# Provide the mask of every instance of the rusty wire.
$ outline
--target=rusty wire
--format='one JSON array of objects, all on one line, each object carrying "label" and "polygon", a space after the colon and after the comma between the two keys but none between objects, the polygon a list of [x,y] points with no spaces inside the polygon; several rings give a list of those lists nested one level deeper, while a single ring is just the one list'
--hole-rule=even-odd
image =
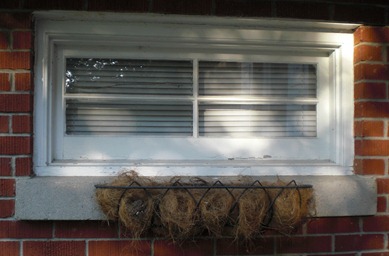
[{"label": "rusty wire", "polygon": [[[261,229],[267,228],[273,219],[274,211],[274,205],[278,197],[286,190],[293,189],[297,190],[301,207],[302,200],[301,196],[300,189],[310,189],[314,186],[305,184],[303,185],[298,185],[294,179],[285,185],[264,185],[258,180],[256,180],[250,184],[232,185],[227,185],[218,180],[212,184],[210,184],[200,178],[195,184],[189,184],[186,182],[182,182],[178,179],[173,182],[173,181],[168,185],[143,185],[136,181],[132,181],[129,185],[125,186],[99,185],[94,186],[98,189],[123,189],[123,191],[118,202],[118,210],[121,201],[126,191],[134,189],[141,189],[145,191],[147,195],[151,197],[153,193],[149,190],[164,190],[160,198],[162,198],[171,190],[176,190],[178,189],[186,191],[196,205],[196,211],[198,211],[201,202],[210,190],[215,189],[225,189],[234,201],[229,213],[232,213],[237,206],[241,197],[249,190],[254,189],[261,189],[264,191],[269,202],[266,212],[266,216],[262,225]],[[191,190],[205,190],[199,199],[196,199]],[[275,197],[271,198],[268,190],[279,189],[279,190]],[[237,196],[232,191],[236,192],[237,190],[241,192]]]}]

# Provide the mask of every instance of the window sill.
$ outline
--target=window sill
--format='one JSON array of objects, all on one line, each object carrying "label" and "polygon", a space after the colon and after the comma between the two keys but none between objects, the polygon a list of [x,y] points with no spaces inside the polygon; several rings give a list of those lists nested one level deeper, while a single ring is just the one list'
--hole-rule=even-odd
[{"label": "window sill", "polygon": [[157,176],[229,176],[233,177],[237,175],[252,176],[275,176],[279,175],[286,176],[293,176],[297,174],[300,176],[335,175],[333,176],[349,175],[353,174],[352,167],[348,165],[343,166],[327,160],[274,160],[265,158],[263,159],[239,159],[217,160],[141,160],[137,161],[119,160],[104,160],[100,161],[96,160],[57,160],[45,166],[35,166],[34,170],[37,176],[65,176],[69,177],[76,176],[108,176],[117,175],[123,172],[123,170],[135,170],[143,175],[152,177]]},{"label": "window sill", "polygon": [[[35,177],[33,178],[18,178],[16,185],[16,211],[15,218],[25,220],[104,220],[105,218],[98,206],[94,198],[95,192],[94,184],[101,184],[109,181],[114,177]],[[351,175],[347,176],[282,176],[282,180],[288,181],[294,179],[300,184],[309,184],[313,185],[315,193],[316,209],[316,217],[352,216],[373,215],[376,213],[377,204],[376,183],[374,178]],[[275,181],[277,177],[257,177],[262,181]]]}]

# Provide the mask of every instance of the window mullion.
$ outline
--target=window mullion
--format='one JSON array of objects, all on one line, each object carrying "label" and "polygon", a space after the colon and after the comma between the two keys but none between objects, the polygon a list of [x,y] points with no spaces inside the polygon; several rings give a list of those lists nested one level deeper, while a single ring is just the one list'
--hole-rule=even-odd
[{"label": "window mullion", "polygon": [[198,98],[198,73],[199,75],[198,66],[198,59],[194,59],[193,62],[193,137],[196,138],[198,137],[199,133],[199,118],[198,103],[199,105]]}]

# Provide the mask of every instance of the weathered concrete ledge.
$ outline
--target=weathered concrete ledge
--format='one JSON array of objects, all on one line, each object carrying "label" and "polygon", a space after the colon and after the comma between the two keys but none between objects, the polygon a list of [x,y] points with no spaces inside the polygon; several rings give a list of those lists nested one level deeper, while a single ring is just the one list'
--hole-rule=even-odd
[{"label": "weathered concrete ledge", "polygon": [[[95,184],[100,184],[108,182],[115,177],[34,177],[32,178],[18,178],[16,184],[16,211],[15,215],[17,219],[28,220],[104,220],[105,218],[98,206],[95,200]],[[376,183],[374,178],[353,175],[347,176],[282,176],[281,179],[287,181],[294,179],[300,184],[309,184],[313,185],[315,193],[316,209],[316,216],[320,217],[339,216],[352,216],[375,215],[377,206]],[[262,181],[275,181],[278,177],[257,177]],[[222,180],[227,179],[224,176]]]}]

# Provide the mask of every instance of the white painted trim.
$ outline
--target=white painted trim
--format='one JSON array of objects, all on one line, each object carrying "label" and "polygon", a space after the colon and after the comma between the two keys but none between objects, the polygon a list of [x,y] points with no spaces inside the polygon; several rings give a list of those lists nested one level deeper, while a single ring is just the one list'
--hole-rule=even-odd
[{"label": "white painted trim", "polygon": [[209,164],[209,162],[204,162],[204,164],[197,165],[185,163],[179,164],[172,163],[167,161],[159,164],[150,164],[141,161],[139,164],[129,163],[116,164],[108,163],[100,165],[95,165],[75,163],[69,163],[57,162],[47,167],[37,167],[36,170],[41,176],[115,176],[123,172],[134,170],[146,176],[208,176],[212,175],[223,176],[232,176],[236,175],[245,176],[275,176],[298,175],[302,176],[311,175],[321,176],[325,175],[338,176],[347,176],[352,175],[352,167],[343,167],[330,163],[325,164],[318,162],[307,162],[304,164],[273,164],[249,165],[249,163],[242,164],[230,163],[226,163],[215,165]]},{"label": "white painted trim", "polygon": [[64,21],[73,20],[91,22],[91,21],[106,22],[122,22],[131,23],[135,22],[146,23],[171,24],[182,24],[184,22],[188,24],[198,25],[202,25],[242,27],[254,27],[257,29],[268,29],[270,30],[275,28],[285,30],[308,30],[313,31],[347,33],[352,33],[360,24],[325,22],[279,18],[275,19],[247,18],[241,18],[197,16],[171,15],[149,14],[139,14],[135,13],[127,14],[119,13],[97,12],[65,11],[35,11],[34,16],[35,20],[51,20]]}]

